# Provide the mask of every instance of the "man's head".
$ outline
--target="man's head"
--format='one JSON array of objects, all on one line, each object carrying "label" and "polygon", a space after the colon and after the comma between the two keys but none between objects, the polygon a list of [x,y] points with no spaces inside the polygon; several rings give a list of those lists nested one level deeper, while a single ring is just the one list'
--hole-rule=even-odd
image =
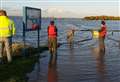
[{"label": "man's head", "polygon": [[54,25],[54,21],[53,20],[49,22],[51,23],[49,24]]},{"label": "man's head", "polygon": [[101,21],[101,24],[104,25],[105,25],[105,21]]},{"label": "man's head", "polygon": [[7,16],[7,14],[5,10],[0,10],[0,16]]}]

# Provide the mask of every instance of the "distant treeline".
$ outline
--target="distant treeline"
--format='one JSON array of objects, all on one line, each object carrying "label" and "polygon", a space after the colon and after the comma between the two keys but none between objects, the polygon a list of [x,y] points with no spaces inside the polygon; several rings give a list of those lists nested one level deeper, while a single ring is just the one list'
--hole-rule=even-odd
[{"label": "distant treeline", "polygon": [[102,19],[107,20],[120,20],[120,19],[119,15],[118,17],[112,16],[88,16],[84,17],[84,19],[91,20],[104,20]]}]

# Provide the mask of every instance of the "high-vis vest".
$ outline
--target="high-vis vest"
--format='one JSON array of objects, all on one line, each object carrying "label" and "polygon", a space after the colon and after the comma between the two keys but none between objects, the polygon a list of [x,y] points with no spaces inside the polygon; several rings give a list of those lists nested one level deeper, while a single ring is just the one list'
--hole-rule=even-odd
[{"label": "high-vis vest", "polygon": [[103,38],[105,37],[107,32],[106,25],[102,25],[101,32],[100,33],[100,37],[104,37]]},{"label": "high-vis vest", "polygon": [[57,34],[56,27],[53,25],[49,25],[48,28],[48,36],[57,36]]},{"label": "high-vis vest", "polygon": [[5,16],[0,16],[0,37],[9,37],[15,34],[15,27],[14,22],[7,17]]}]

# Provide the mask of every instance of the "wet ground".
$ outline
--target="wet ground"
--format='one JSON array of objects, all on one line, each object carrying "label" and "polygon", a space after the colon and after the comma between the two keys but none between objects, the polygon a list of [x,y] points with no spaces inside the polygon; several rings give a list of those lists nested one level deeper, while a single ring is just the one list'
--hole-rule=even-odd
[{"label": "wet ground", "polygon": [[[40,61],[36,63],[34,68],[32,72],[26,75],[29,77],[28,82],[120,82],[120,32],[114,32],[112,36],[111,37],[112,32],[107,32],[107,37],[105,41],[104,46],[103,45],[101,46],[98,40],[92,39],[93,40],[90,39],[92,34],[91,32],[86,31],[82,32],[82,31],[75,32],[75,36],[74,38],[75,42],[73,47],[69,47],[69,46],[66,42],[66,29],[72,26],[73,27],[77,29],[83,30],[92,29],[100,29],[101,20],[84,20],[77,18],[78,19],[70,18],[66,18],[62,19],[57,19],[56,18],[55,23],[58,29],[58,42],[63,44],[58,48],[56,58],[54,57],[49,57],[51,56],[49,52],[50,51],[47,51],[39,55],[45,55],[45,57],[38,60]],[[16,34],[13,38],[13,42],[23,42],[23,32],[22,17],[12,17],[12,18],[15,22],[17,28],[16,30]],[[47,28],[50,21],[50,19],[48,18],[42,18],[42,21],[40,33],[40,44],[47,43]],[[37,45],[37,31],[26,32],[26,43],[28,43],[36,47]],[[107,28],[109,30],[120,30],[120,21],[106,20]],[[52,60],[52,66],[50,60],[51,60]]]},{"label": "wet ground", "polygon": [[35,66],[33,71],[27,75],[29,78],[28,82],[120,82],[120,42],[113,39],[114,38],[109,38],[107,37],[103,43],[102,41],[95,39],[89,39],[85,41],[79,41],[74,43],[71,47],[67,44],[63,44],[58,48],[56,56],[51,56],[49,52],[50,51],[47,51],[39,55],[46,55],[46,57],[39,59],[39,63],[38,61]]}]

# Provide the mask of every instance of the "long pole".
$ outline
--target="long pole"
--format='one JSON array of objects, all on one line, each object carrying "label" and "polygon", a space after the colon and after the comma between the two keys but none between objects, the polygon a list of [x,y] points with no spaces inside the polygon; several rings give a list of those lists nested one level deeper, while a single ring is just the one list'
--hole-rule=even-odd
[{"label": "long pole", "polygon": [[[37,44],[39,50],[39,46],[40,34],[39,32],[40,28],[40,24],[38,30],[37,28],[38,35],[38,39]],[[39,22],[40,22],[40,21],[39,20]]]},{"label": "long pole", "polygon": [[41,24],[41,19],[42,21],[41,16],[41,10],[40,8],[40,13],[39,22],[38,35],[38,50],[40,46],[40,36]]},{"label": "long pole", "polygon": [[23,40],[24,44],[23,55],[26,56],[26,50],[25,46],[26,42],[26,23],[27,17],[26,19],[27,16],[26,15],[27,11],[26,13],[26,9],[27,8],[23,7],[23,17],[24,15],[23,22]]},{"label": "long pole", "polygon": [[[97,29],[87,29],[85,30],[74,30],[77,31],[100,31]],[[107,30],[107,32],[120,32],[120,30]]]}]

